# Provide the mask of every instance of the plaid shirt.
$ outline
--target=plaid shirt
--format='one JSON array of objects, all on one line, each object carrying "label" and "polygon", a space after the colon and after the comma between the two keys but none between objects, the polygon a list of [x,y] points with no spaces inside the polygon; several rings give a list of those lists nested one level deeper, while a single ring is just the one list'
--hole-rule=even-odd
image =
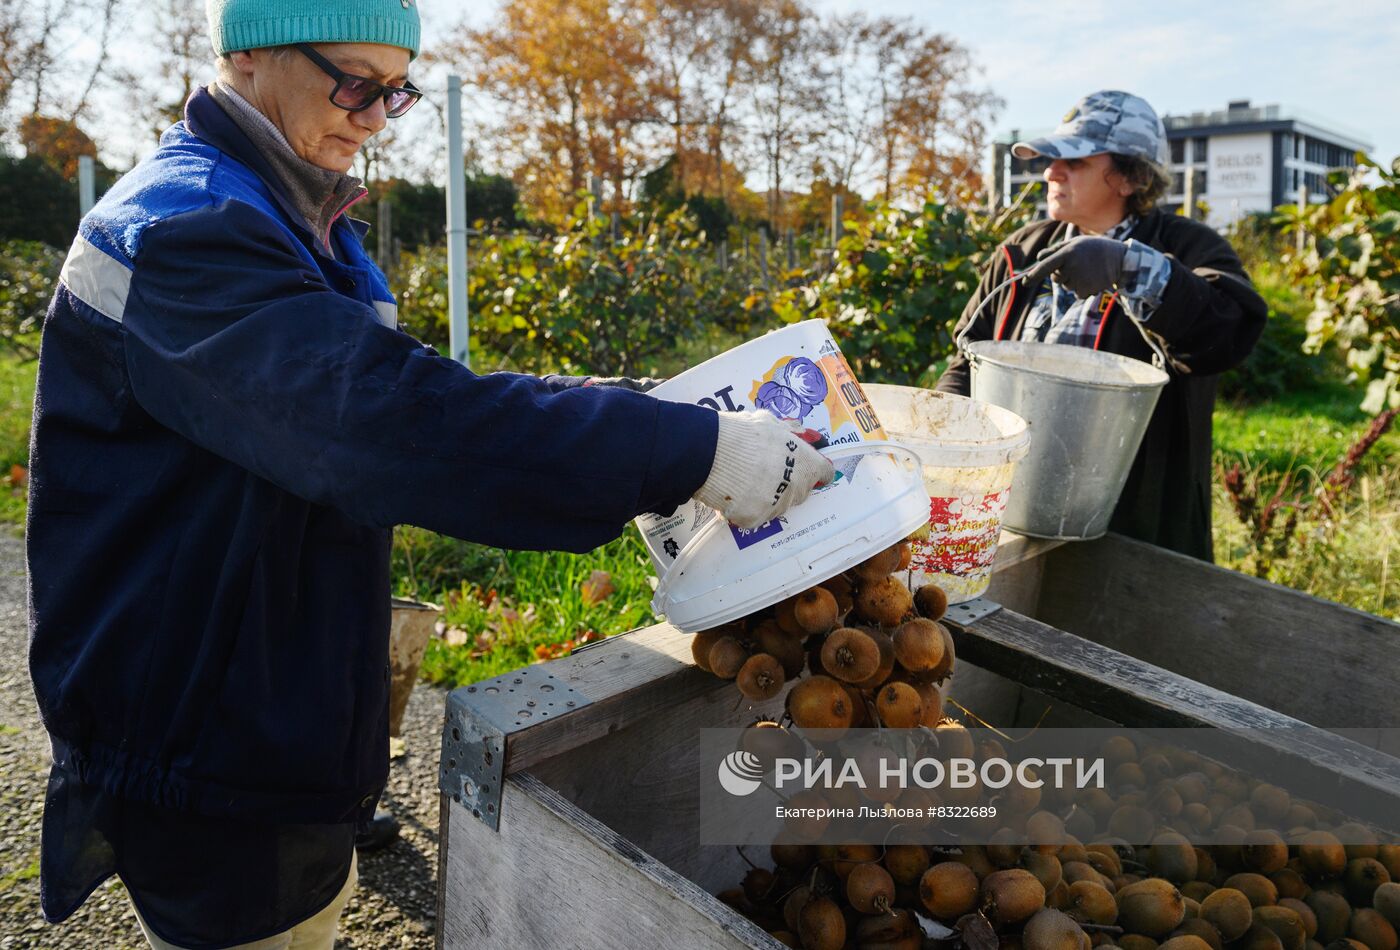
[{"label": "plaid shirt", "polygon": [[[1123,277],[1117,294],[1096,294],[1086,299],[1079,299],[1067,288],[1060,286],[1052,277],[1032,304],[1020,337],[1024,341],[1059,343],[1093,348],[1105,314],[1115,299],[1129,316],[1145,324],[1160,304],[1171,274],[1169,259],[1158,250],[1131,239],[1126,239],[1127,249],[1123,264]],[[1138,223],[1137,216],[1130,215],[1102,236],[1123,241]],[[1070,225],[1066,239],[1077,236],[1077,228]]]}]

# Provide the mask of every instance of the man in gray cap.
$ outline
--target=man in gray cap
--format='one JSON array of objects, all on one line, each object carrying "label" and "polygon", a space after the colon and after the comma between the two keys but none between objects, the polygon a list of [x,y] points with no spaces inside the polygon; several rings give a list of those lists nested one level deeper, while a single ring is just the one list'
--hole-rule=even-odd
[{"label": "man in gray cap", "polygon": [[[1171,184],[1166,129],[1147,101],[1122,91],[1094,92],[1079,101],[1050,136],[1013,145],[1015,157],[1050,159],[1044,174],[1049,217],[1017,231],[996,251],[955,331],[968,342],[991,339],[1047,342],[1087,347],[1149,361],[1159,356],[1171,378],[1159,401],[1112,518],[1110,530],[1211,561],[1211,423],[1217,375],[1245,360],[1262,331],[1267,310],[1230,245],[1208,226],[1154,207]],[[941,391],[968,395],[971,375],[965,358],[956,354],[936,387]]]}]

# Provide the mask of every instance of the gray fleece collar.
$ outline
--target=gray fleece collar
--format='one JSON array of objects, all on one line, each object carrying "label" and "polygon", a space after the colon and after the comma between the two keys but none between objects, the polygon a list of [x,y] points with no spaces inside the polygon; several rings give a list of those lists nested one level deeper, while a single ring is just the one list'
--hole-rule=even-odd
[{"label": "gray fleece collar", "polygon": [[361,179],[313,165],[296,154],[280,130],[264,115],[230,86],[216,81],[208,87],[209,93],[255,145],[277,174],[281,185],[294,207],[314,233],[318,249],[334,258],[329,239],[330,228],[337,217],[367,193]]}]

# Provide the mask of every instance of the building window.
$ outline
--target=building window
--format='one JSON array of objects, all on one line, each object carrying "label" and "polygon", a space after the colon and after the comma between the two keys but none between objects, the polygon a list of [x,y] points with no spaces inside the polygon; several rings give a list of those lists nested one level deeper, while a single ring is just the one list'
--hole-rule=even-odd
[{"label": "building window", "polygon": [[1193,140],[1193,162],[1202,163],[1208,161],[1208,138],[1204,137],[1198,137]]},{"label": "building window", "polygon": [[1208,178],[1206,169],[1197,169],[1195,176],[1195,192],[1197,197],[1205,194],[1208,190]]},{"label": "building window", "polygon": [[1183,164],[1185,161],[1185,150],[1186,140],[1181,138],[1170,140],[1170,146],[1171,162],[1174,164]]}]

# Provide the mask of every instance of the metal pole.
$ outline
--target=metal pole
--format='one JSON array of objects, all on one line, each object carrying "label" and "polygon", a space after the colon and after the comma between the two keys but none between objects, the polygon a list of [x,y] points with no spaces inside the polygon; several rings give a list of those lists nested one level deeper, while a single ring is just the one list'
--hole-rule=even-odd
[{"label": "metal pole", "polygon": [[1299,223],[1295,238],[1295,245],[1296,253],[1300,255],[1304,253],[1306,246],[1307,235],[1304,215],[1308,209],[1310,202],[1309,187],[1305,184],[1301,184],[1298,190],[1298,201]]},{"label": "metal pole", "polygon": [[1188,166],[1184,171],[1183,212],[1188,219],[1195,220],[1196,210],[1195,187],[1195,177],[1196,169],[1192,166]]},{"label": "metal pole", "polygon": [[381,198],[377,204],[377,252],[379,266],[381,270],[387,273],[391,266],[392,242],[392,205],[388,200]]},{"label": "metal pole", "polygon": [[467,227],[461,103],[461,77],[452,74],[448,79],[448,122],[447,209],[449,328],[449,346],[451,358],[470,368],[467,290]]},{"label": "metal pole", "polygon": [[79,157],[78,162],[79,191],[80,203],[80,217],[86,216],[95,204],[95,164],[92,156],[84,155]]}]

